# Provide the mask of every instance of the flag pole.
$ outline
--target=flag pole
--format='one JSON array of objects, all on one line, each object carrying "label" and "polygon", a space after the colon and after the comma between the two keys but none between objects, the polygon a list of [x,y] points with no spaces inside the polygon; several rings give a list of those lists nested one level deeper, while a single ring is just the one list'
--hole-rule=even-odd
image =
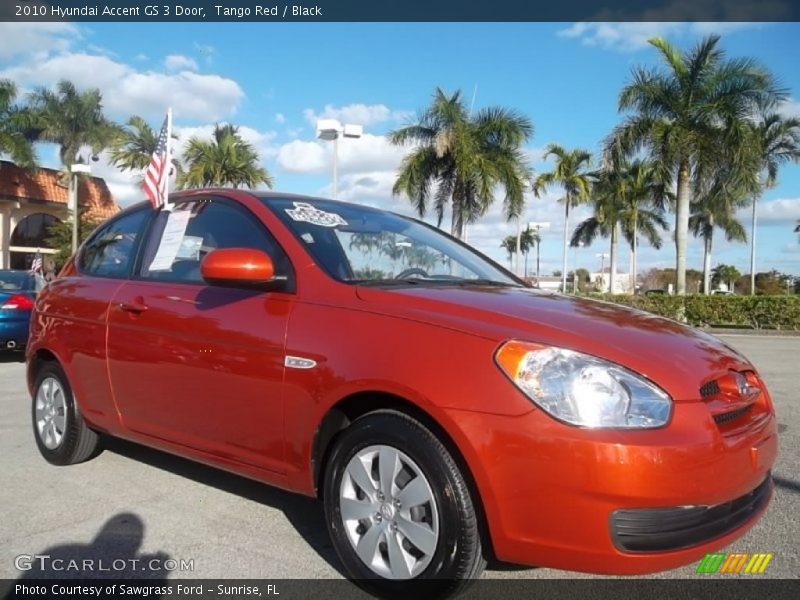
[{"label": "flag pole", "polygon": [[172,109],[170,106],[167,111],[167,128],[166,151],[166,159],[167,163],[165,166],[167,174],[165,188],[164,209],[170,211],[172,207],[169,201],[169,181],[171,173],[172,163],[172,149],[171,145],[172,133]]}]

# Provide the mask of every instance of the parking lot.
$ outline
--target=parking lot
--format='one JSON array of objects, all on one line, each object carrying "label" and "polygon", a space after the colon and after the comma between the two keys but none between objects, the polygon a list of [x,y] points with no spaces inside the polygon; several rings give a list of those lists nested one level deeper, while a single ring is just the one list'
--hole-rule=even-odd
[{"label": "parking lot", "polygon": [[[15,579],[24,574],[15,568],[15,557],[25,554],[49,554],[54,557],[108,559],[126,558],[176,560],[178,567],[169,578],[342,578],[340,566],[326,535],[321,503],[128,443],[115,442],[95,460],[68,468],[51,467],[38,455],[30,429],[30,403],[24,382],[24,365],[17,357],[0,358],[0,507],[0,579]],[[775,556],[763,577],[796,578],[800,567],[797,540],[800,529],[800,413],[797,402],[797,367],[800,354],[800,337],[724,336],[725,340],[743,351],[758,367],[769,386],[776,404],[781,435],[779,459],[775,469],[776,495],[764,519],[730,549],[743,552],[773,552]],[[484,573],[487,578],[571,578],[588,576],[569,572],[494,564]],[[687,566],[655,577],[680,578],[695,577],[695,566]]]}]

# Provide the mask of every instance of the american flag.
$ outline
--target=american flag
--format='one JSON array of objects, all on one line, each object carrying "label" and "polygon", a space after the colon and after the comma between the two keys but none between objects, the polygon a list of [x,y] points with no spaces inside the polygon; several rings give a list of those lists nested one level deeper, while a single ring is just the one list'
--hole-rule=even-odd
[{"label": "american flag", "polygon": [[31,264],[30,273],[34,273],[41,272],[43,268],[43,261],[41,253],[37,252]]},{"label": "american flag", "polygon": [[154,209],[158,209],[166,204],[168,192],[168,185],[171,161],[170,142],[171,130],[171,116],[169,112],[160,131],[156,146],[150,162],[145,172],[143,187]]}]

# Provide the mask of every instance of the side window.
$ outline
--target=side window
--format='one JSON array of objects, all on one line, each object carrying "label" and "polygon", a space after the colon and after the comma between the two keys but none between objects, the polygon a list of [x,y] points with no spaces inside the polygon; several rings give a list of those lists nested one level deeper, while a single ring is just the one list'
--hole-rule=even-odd
[{"label": "side window", "polygon": [[86,274],[104,277],[126,277],[133,262],[137,238],[149,211],[145,210],[138,210],[115,220],[101,227],[84,246],[79,254],[77,262],[79,270]]},{"label": "side window", "polygon": [[289,275],[290,267],[286,255],[263,226],[244,209],[223,201],[211,199],[182,203],[173,209],[172,214],[163,210],[155,224],[145,249],[141,272],[142,278],[191,283],[204,283],[199,266],[203,259],[212,250],[223,248],[252,248],[264,251],[273,258],[276,275]]}]

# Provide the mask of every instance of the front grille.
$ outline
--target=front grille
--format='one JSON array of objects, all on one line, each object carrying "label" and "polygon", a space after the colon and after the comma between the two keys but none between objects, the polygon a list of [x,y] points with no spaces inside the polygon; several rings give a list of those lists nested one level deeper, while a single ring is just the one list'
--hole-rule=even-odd
[{"label": "front grille", "polygon": [[742,408],[728,412],[714,415],[714,420],[716,424],[721,425],[735,420],[743,416],[752,409],[753,405],[752,404]]},{"label": "front grille", "polygon": [[610,521],[612,539],[617,547],[627,552],[650,552],[675,550],[700,544],[725,534],[739,527],[747,521],[767,503],[772,487],[772,479],[769,475],[759,486],[747,494],[729,502],[710,506],[693,506],[650,509],[618,510],[612,513]]},{"label": "front grille", "polygon": [[720,389],[717,380],[712,381],[708,382],[700,387],[700,396],[704,399],[716,395],[720,393]]}]

